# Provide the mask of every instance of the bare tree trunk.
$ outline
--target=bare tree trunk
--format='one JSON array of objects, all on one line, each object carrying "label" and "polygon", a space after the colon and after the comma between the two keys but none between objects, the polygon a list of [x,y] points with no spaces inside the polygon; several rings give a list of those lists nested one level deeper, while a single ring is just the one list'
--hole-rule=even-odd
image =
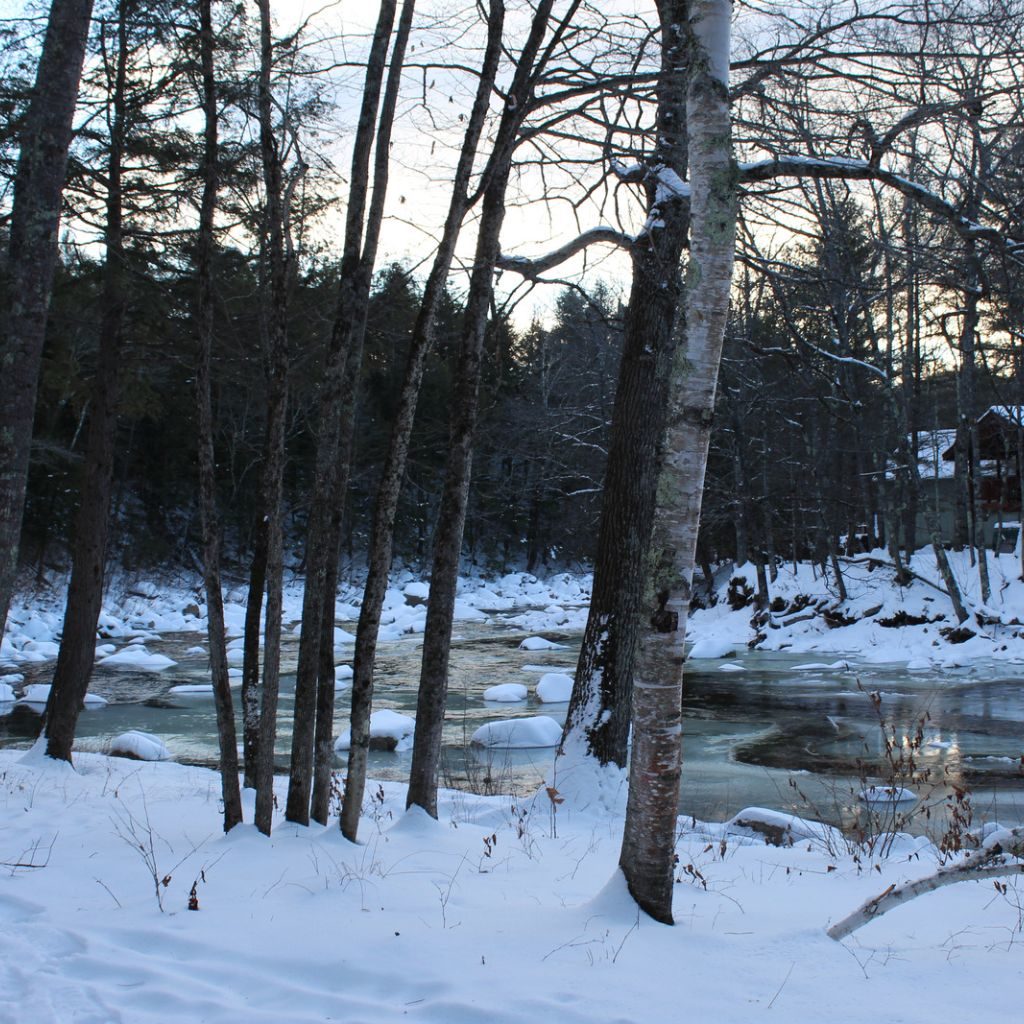
[{"label": "bare tree trunk", "polygon": [[0,638],[4,630],[16,576],[36,396],[53,275],[58,255],[58,232],[62,192],[92,8],[92,0],[53,0],[34,86],[21,138],[10,223],[9,258],[10,275],[9,297],[0,332],[0,508]]},{"label": "bare tree trunk", "polygon": [[[413,0],[404,0],[378,120],[377,104],[396,6],[382,5],[367,71],[349,201],[357,207],[358,219],[349,214],[342,268],[341,295],[333,333],[339,339],[333,353],[341,362],[340,391],[326,390],[318,458],[332,460],[322,477],[318,473],[313,500],[299,659],[296,680],[295,711],[286,815],[289,821],[308,824],[314,775],[318,705],[331,720],[320,729],[333,728],[333,668],[328,693],[321,667],[327,661],[320,648],[328,628],[325,616],[330,618],[332,659],[334,592],[327,593],[328,580],[336,578],[329,563],[332,558],[336,564],[341,543],[342,507],[347,487],[352,435],[370,289],[389,174],[391,135],[406,47],[414,10]],[[369,189],[368,160],[375,139],[372,195],[365,230],[362,217]],[[329,792],[322,787],[318,797],[318,808],[325,818]],[[321,780],[329,780],[329,763],[321,774]]]},{"label": "bare tree trunk", "polygon": [[268,387],[266,444],[262,483],[262,514],[266,531],[266,603],[260,724],[256,765],[256,794],[255,823],[260,832],[269,835],[272,827],[274,750],[279,689],[283,555],[282,518],[283,479],[286,455],[286,426],[288,378],[287,295],[288,264],[284,241],[284,216],[281,160],[273,128],[271,81],[273,62],[273,45],[269,0],[258,0],[260,19],[259,117],[261,158],[264,181],[269,291],[266,297],[266,330],[268,342]]},{"label": "bare tree trunk", "polygon": [[214,439],[211,394],[211,360],[214,331],[213,258],[215,246],[214,229],[218,184],[218,103],[214,63],[215,45],[210,0],[199,0],[200,52],[202,71],[202,101],[205,123],[202,173],[204,182],[201,202],[197,248],[198,291],[196,317],[198,341],[196,383],[201,531],[203,539],[203,568],[207,610],[207,632],[217,722],[225,833],[242,821],[235,722],[228,667],[220,570],[220,526],[217,509]]},{"label": "bare tree trunk", "polygon": [[267,557],[267,522],[261,515],[255,525],[255,536],[249,570],[249,581],[244,622],[241,702],[242,706],[243,736],[244,787],[255,788],[259,743],[260,721],[260,627],[266,579]]},{"label": "bare tree trunk", "polygon": [[689,229],[689,209],[683,197],[661,199],[658,175],[669,170],[681,181],[686,175],[686,135],[684,122],[688,49],[676,32],[686,32],[688,3],[678,0],[660,3],[662,54],[656,151],[648,162],[647,192],[651,223],[663,222],[633,249],[633,283],[624,326],[624,347],[612,418],[591,603],[555,772],[556,785],[562,790],[583,774],[587,763],[626,765],[631,717],[634,661],[645,600],[643,589],[650,572],[648,559],[668,395],[677,344],[676,321],[681,301],[680,260]]},{"label": "bare tree trunk", "polygon": [[[493,273],[499,253],[499,238],[505,212],[505,196],[519,129],[532,101],[536,79],[554,42],[541,52],[553,4],[552,0],[540,0],[518,60],[484,179],[482,211],[460,346],[445,481],[435,531],[430,596],[426,621],[407,806],[418,805],[436,818],[436,796],[455,596],[465,522],[477,410],[483,344],[493,292]],[[352,741],[342,824],[346,837],[355,839],[364,788],[371,692],[353,690]],[[572,3],[553,35],[557,39],[573,16],[578,4]]]},{"label": "bare tree trunk", "polygon": [[112,103],[110,149],[107,172],[104,280],[96,373],[93,383],[87,432],[85,466],[72,542],[72,569],[65,610],[60,648],[47,706],[44,729],[49,757],[70,761],[77,720],[90,680],[95,659],[96,631],[103,593],[113,471],[119,365],[126,301],[126,280],[123,223],[122,163],[127,130],[127,35],[128,1],[121,0],[117,9],[117,48]]},{"label": "bare tree trunk", "polygon": [[[644,635],[633,696],[633,734],[629,794],[620,863],[630,891],[642,909],[660,922],[671,923],[676,829],[681,769],[681,655],[688,609],[714,401],[728,310],[734,257],[737,186],[732,154],[728,89],[731,2],[722,0],[660,0],[659,10],[669,71],[688,75],[685,108],[691,195],[691,246],[686,282],[686,339],[675,363],[656,525],[663,562],[672,565],[663,606],[677,619],[676,631]],[[667,109],[681,115],[683,108],[673,96]]]},{"label": "bare tree trunk", "polygon": [[469,188],[473,164],[485,120],[500,55],[504,10],[502,0],[491,0],[488,22],[488,39],[475,98],[454,179],[452,196],[441,240],[425,287],[412,338],[389,447],[378,488],[370,539],[367,576],[356,635],[353,687],[372,695],[374,666],[379,628],[392,560],[395,522],[419,393],[427,358],[435,339],[437,313],[444,291],[462,221],[469,206]]}]

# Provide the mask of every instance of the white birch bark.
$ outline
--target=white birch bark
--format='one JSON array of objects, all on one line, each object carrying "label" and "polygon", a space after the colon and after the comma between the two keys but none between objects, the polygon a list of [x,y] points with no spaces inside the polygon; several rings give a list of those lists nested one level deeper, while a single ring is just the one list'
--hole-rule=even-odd
[{"label": "white birch bark", "polygon": [[[732,158],[728,88],[731,0],[693,0],[689,5],[690,57],[686,109],[690,184],[691,242],[686,281],[686,337],[678,352],[671,385],[669,414],[655,524],[655,558],[663,567],[654,576],[658,604],[676,616],[675,631],[644,636],[635,677],[633,703],[633,742],[627,815],[620,865],[638,905],[657,920],[671,924],[675,838],[681,770],[681,660],[715,393],[729,302],[735,248],[736,174]],[[671,5],[661,5],[662,17]]]}]

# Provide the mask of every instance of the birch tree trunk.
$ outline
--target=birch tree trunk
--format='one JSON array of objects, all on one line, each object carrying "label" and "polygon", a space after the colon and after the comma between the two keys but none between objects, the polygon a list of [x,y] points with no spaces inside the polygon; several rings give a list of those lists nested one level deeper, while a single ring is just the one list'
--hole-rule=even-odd
[{"label": "birch tree trunk", "polygon": [[657,580],[663,589],[659,602],[677,623],[674,632],[644,633],[633,694],[633,740],[628,803],[620,864],[630,890],[640,907],[657,920],[671,924],[675,844],[681,768],[681,657],[687,615],[717,379],[728,312],[734,258],[737,181],[732,157],[728,85],[731,0],[693,0],[688,4],[666,1],[658,5],[669,62],[689,62],[685,111],[690,175],[691,241],[686,280],[686,336],[675,362],[655,525],[660,561],[666,573]]},{"label": "birch tree trunk", "polygon": [[664,187],[664,179],[682,183],[686,176],[687,148],[685,119],[688,52],[684,35],[689,5],[685,0],[664,0],[658,4],[662,42],[655,151],[647,161],[645,175],[649,230],[632,249],[633,281],[625,317],[623,353],[612,418],[591,603],[561,745],[555,764],[555,786],[562,792],[588,791],[593,764],[626,766],[632,705],[633,671],[644,604],[644,592],[670,381],[678,340],[677,323],[682,293],[679,265],[689,231],[689,207],[685,190]]},{"label": "birch tree trunk", "polygon": [[72,129],[93,4],[91,0],[53,0],[22,135],[11,210],[9,249],[9,299],[0,327],[0,470],[0,636],[2,638],[16,577],[37,388],[54,270],[57,262],[60,209]]}]

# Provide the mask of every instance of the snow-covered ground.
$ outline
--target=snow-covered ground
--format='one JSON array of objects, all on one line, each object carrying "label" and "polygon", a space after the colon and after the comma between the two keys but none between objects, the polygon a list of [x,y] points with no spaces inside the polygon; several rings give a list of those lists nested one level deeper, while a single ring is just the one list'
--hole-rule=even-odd
[{"label": "snow-covered ground", "polygon": [[76,771],[24,752],[0,751],[0,1021],[21,1024],[260,1024],[400,1021],[590,1024],[662,1019],[737,1024],[774,1016],[787,1021],[902,1022],[1017,1020],[1024,986],[1021,889],[1011,878],[1005,896],[988,881],[950,887],[891,912],[839,945],[823,929],[896,881],[929,873],[936,851],[922,839],[898,841],[887,860],[856,862],[831,832],[798,828],[794,847],[773,847],[739,829],[681,821],[674,929],[638,916],[616,871],[621,819],[553,808],[545,792],[524,799],[443,792],[438,821],[404,811],[403,786],[370,788],[359,846],[345,842],[336,829],[277,824],[269,840],[246,824],[221,835],[216,775],[198,768],[79,754]]},{"label": "snow-covered ground", "polygon": [[[377,1022],[404,1019],[444,1022],[631,1022],[657,1017],[739,1024],[773,1013],[798,1023],[826,1018],[844,1022],[1018,1019],[1024,986],[1023,880],[1008,879],[1005,893],[988,882],[953,886],[900,908],[838,945],[824,928],[893,883],[933,871],[938,854],[927,838],[903,838],[858,852],[824,826],[794,824],[795,846],[774,848],[735,824],[703,824],[681,817],[674,929],[639,917],[616,870],[622,822],[616,814],[554,805],[547,793],[492,797],[443,792],[438,822],[404,811],[403,785],[371,784],[358,846],[344,842],[336,828],[301,828],[278,821],[271,840],[244,824],[225,837],[220,832],[219,779],[201,768],[80,753],[74,770],[25,751],[0,750],[0,1023],[68,1024]],[[952,644],[939,630],[956,624],[947,597],[921,581],[896,589],[884,567],[847,566],[848,601],[839,607],[832,582],[806,566],[780,567],[769,618],[752,624],[753,607],[730,608],[724,579],[715,605],[690,617],[695,657],[721,659],[760,635],[760,648],[809,654],[808,663],[893,662],[928,671],[972,661],[1024,662],[1024,588],[1015,559],[992,559],[993,599],[980,609],[974,570],[956,555],[953,563],[972,608],[972,639]],[[524,651],[539,650],[584,626],[590,578],[561,575],[544,580],[519,573],[462,582],[457,615],[464,620],[495,616],[529,634]],[[96,655],[110,668],[166,669],[149,648],[163,635],[204,629],[204,609],[193,586],[137,582],[114,585],[104,610]],[[41,669],[56,655],[61,594],[17,601],[0,654],[0,712],[25,691],[23,672]],[[428,587],[407,573],[389,591],[381,639],[392,640],[422,631]],[[241,634],[244,592],[227,594],[231,637]],[[302,592],[296,583],[286,593],[287,628],[297,622]],[[136,732],[119,738],[128,751],[150,750],[152,738]],[[339,620],[357,616],[355,590],[337,601]],[[914,559],[914,572],[938,580],[929,554]],[[930,621],[895,628],[882,623],[901,615]],[[539,679],[558,698],[567,680]],[[335,645],[344,653],[353,638],[339,629]],[[729,574],[755,584],[753,566]]]}]

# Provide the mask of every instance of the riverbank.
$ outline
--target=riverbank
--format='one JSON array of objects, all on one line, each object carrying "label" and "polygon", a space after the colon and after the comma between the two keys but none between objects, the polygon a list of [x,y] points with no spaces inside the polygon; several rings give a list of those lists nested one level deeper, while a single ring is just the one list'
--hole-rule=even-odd
[{"label": "riverbank", "polygon": [[[770,583],[768,607],[756,607],[757,574],[754,565],[718,567],[712,591],[699,582],[686,636],[695,659],[718,659],[747,648],[794,653],[844,655],[865,663],[904,664],[910,671],[964,666],[982,660],[1024,665],[1024,588],[1017,556],[988,554],[992,593],[988,604],[981,603],[977,571],[966,552],[949,552],[949,559],[970,615],[961,626],[939,579],[931,549],[921,549],[908,563],[915,577],[900,587],[885,552],[878,551],[842,561],[844,601],[833,576],[808,563],[782,563]],[[497,614],[505,624],[533,633],[578,633],[585,624],[593,576],[582,573],[559,573],[543,578],[521,571],[498,576],[469,575],[460,581],[456,611],[457,621],[486,621]],[[204,631],[206,627],[202,590],[197,577],[164,573],[154,578],[118,576],[109,585],[100,620],[97,659],[108,659],[129,646],[137,648],[137,663],[146,666],[145,641],[154,634]],[[20,666],[49,662],[56,657],[62,618],[65,580],[56,578],[20,594],[13,604],[0,649],[0,681],[18,674]],[[385,603],[380,639],[387,641],[423,632],[430,586],[413,572],[396,572]],[[226,617],[229,639],[241,636],[245,607],[246,587],[237,585],[226,588]],[[284,589],[284,629],[295,632],[301,613],[302,580],[292,576]],[[340,622],[357,620],[361,588],[350,582],[339,590],[335,616]],[[351,639],[339,630],[338,644]]]},{"label": "riverbank", "polygon": [[886,551],[874,551],[840,563],[847,599],[842,599],[834,576],[806,563],[779,565],[776,578],[769,582],[769,602],[762,610],[756,607],[757,573],[752,563],[719,574],[711,597],[698,588],[698,602],[710,606],[691,611],[688,635],[694,657],[719,658],[745,647],[802,654],[843,655],[864,664],[900,664],[912,671],[962,667],[981,661],[1024,665],[1024,592],[1019,556],[987,554],[992,593],[988,604],[981,602],[978,572],[965,551],[947,553],[969,614],[967,622],[958,624],[951,601],[942,586],[931,549],[921,549],[907,564],[914,576],[906,585],[898,585]]}]

